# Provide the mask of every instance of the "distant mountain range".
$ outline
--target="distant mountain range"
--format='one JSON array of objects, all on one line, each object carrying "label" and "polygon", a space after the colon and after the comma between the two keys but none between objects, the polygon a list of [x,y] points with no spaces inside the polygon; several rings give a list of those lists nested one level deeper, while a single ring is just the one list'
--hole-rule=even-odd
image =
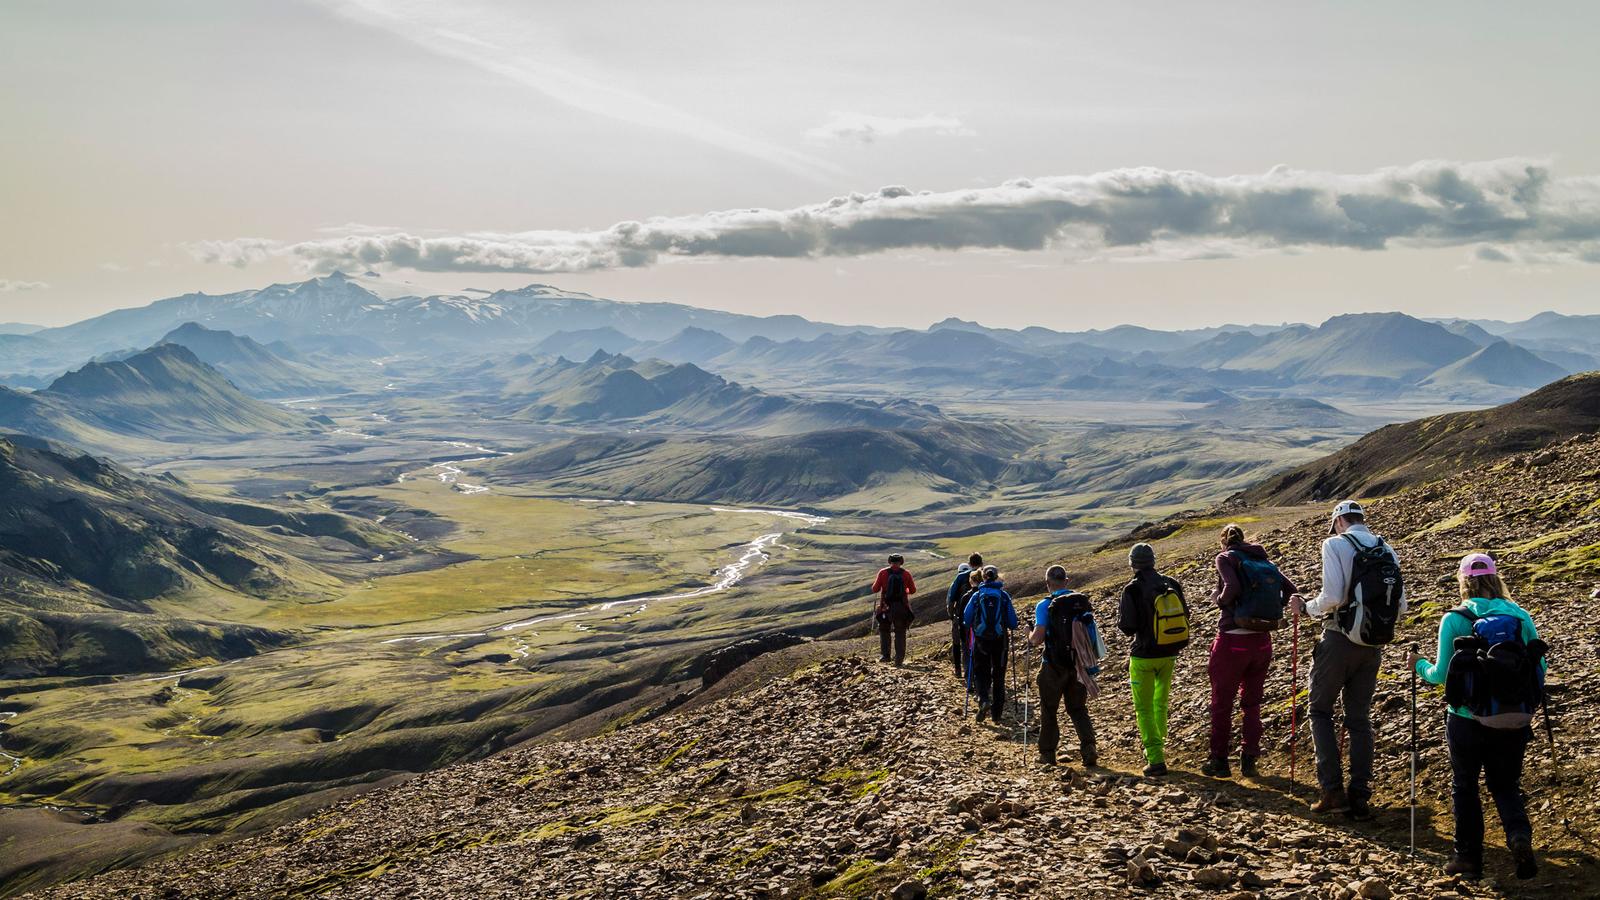
[{"label": "distant mountain range", "polygon": [[509,418],[561,424],[603,425],[627,422],[631,425],[725,432],[733,431],[784,434],[853,427],[891,429],[920,426],[942,417],[936,407],[904,401],[814,400],[778,395],[735,383],[689,363],[676,364],[657,359],[640,361],[597,348],[585,362],[520,355],[499,362],[479,364],[451,377],[488,393],[494,414]]},{"label": "distant mountain range", "polygon": [[165,343],[118,360],[91,363],[57,378],[46,388],[28,393],[0,387],[0,429],[72,444],[106,453],[125,454],[132,439],[160,442],[228,440],[249,436],[314,430],[316,425],[302,414],[247,396],[183,345]]},{"label": "distant mountain range", "polygon": [[[1552,376],[1600,367],[1600,317],[1542,313],[1524,322],[1428,321],[1396,313],[1340,315],[1320,325],[1235,325],[1167,332],[1138,326],[1070,332],[1038,327],[1003,329],[951,318],[922,331],[833,325],[793,316],[749,316],[670,303],[611,301],[540,284],[510,290],[424,295],[375,276],[335,275],[221,295],[188,294],[29,334],[0,334],[0,371],[7,383],[29,388],[102,354],[171,339],[186,344],[257,396],[285,396],[322,383],[312,359],[406,357],[446,359],[507,352],[585,360],[597,351],[697,365],[750,383],[849,387],[867,385],[893,394],[929,390],[994,393],[1017,390],[1101,398],[1154,396],[1207,402],[1225,391],[1383,396],[1419,395],[1477,402],[1499,401]],[[1475,361],[1467,358],[1501,339],[1524,354],[1497,349]],[[232,343],[210,335],[223,330],[238,338]],[[261,361],[260,349],[278,358]]]}]

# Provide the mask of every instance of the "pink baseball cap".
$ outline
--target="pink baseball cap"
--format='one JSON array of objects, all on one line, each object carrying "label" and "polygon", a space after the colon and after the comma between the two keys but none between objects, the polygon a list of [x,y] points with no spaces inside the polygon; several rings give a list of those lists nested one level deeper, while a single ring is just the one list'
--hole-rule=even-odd
[{"label": "pink baseball cap", "polygon": [[1474,576],[1493,575],[1497,574],[1496,562],[1486,553],[1473,553],[1463,558],[1460,564],[1459,573],[1465,576]]}]

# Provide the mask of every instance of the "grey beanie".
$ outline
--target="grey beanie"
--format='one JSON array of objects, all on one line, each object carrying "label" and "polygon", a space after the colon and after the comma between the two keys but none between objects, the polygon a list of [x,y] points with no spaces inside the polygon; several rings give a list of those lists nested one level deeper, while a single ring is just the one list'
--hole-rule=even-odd
[{"label": "grey beanie", "polygon": [[1156,553],[1150,544],[1141,542],[1136,544],[1130,549],[1128,558],[1130,567],[1137,569],[1142,568],[1154,568],[1156,560]]}]

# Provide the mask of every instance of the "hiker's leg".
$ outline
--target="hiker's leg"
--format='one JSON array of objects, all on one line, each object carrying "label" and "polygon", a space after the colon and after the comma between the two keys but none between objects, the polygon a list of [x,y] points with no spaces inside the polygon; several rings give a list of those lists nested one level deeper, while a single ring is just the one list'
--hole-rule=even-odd
[{"label": "hiker's leg", "polygon": [[1532,837],[1532,827],[1527,814],[1525,797],[1520,784],[1526,751],[1532,736],[1530,728],[1489,734],[1489,752],[1484,754],[1484,770],[1487,787],[1494,801],[1508,841],[1515,836]]},{"label": "hiker's leg", "polygon": [[1454,822],[1454,848],[1457,855],[1478,863],[1482,862],[1484,827],[1479,780],[1484,761],[1483,731],[1488,730],[1475,721],[1449,713],[1446,717],[1446,733],[1452,771],[1452,802]]},{"label": "hiker's leg", "polygon": [[1375,744],[1370,714],[1382,661],[1381,649],[1376,647],[1354,647],[1355,652],[1352,659],[1353,667],[1349,673],[1343,695],[1345,722],[1349,743],[1349,796],[1353,799],[1370,799]]},{"label": "hiker's leg", "polygon": [[1006,691],[1007,643],[1005,638],[994,638],[991,653],[991,661],[992,665],[991,684],[993,693],[992,708],[997,713],[1003,709],[1006,697]]},{"label": "hiker's leg", "polygon": [[887,619],[878,619],[879,644],[880,648],[880,661],[886,661],[890,659],[891,626]]},{"label": "hiker's leg", "polygon": [[957,619],[952,619],[951,657],[956,676],[961,679],[965,674],[963,660],[963,627],[961,621]]},{"label": "hiker's leg", "polygon": [[1041,759],[1053,762],[1056,757],[1059,741],[1058,707],[1062,698],[1061,683],[1054,666],[1048,662],[1041,666],[1037,680],[1040,710],[1039,750]]},{"label": "hiker's leg", "polygon": [[1068,712],[1077,733],[1081,756],[1086,764],[1097,759],[1097,744],[1092,721],[1089,715],[1087,689],[1078,678],[1075,669],[1069,671],[1066,676],[1068,680],[1064,695]]},{"label": "hiker's leg", "polygon": [[1272,663],[1272,642],[1270,634],[1264,633],[1258,635],[1238,636],[1252,648],[1243,671],[1240,703],[1243,720],[1243,742],[1242,755],[1253,758],[1260,756],[1263,732],[1262,713],[1266,682]]},{"label": "hiker's leg", "polygon": [[1168,736],[1168,722],[1170,702],[1170,691],[1175,665],[1175,657],[1168,657],[1159,661],[1153,672],[1155,679],[1153,703],[1156,729],[1161,748],[1161,761],[1165,760],[1165,746]]},{"label": "hiker's leg", "polygon": [[894,622],[894,662],[899,665],[905,658],[908,623],[898,621]]},{"label": "hiker's leg", "polygon": [[1154,709],[1155,683],[1151,663],[1156,661],[1129,656],[1129,668],[1131,692],[1139,731],[1147,763],[1153,764],[1164,761],[1163,749],[1155,723]]},{"label": "hiker's leg", "polygon": [[1308,710],[1316,758],[1317,778],[1322,791],[1337,791],[1343,788],[1343,770],[1338,737],[1334,726],[1333,711],[1344,684],[1342,647],[1349,643],[1340,635],[1326,630],[1313,647]]},{"label": "hiker's leg", "polygon": [[975,697],[980,708],[988,703],[990,695],[991,661],[989,657],[988,643],[981,639],[974,641],[971,651],[972,655],[971,665]]},{"label": "hiker's leg", "polygon": [[1236,644],[1234,635],[1222,633],[1215,638],[1211,646],[1207,669],[1210,683],[1210,756],[1214,759],[1227,759],[1230,754],[1234,702],[1243,676],[1245,648]]}]

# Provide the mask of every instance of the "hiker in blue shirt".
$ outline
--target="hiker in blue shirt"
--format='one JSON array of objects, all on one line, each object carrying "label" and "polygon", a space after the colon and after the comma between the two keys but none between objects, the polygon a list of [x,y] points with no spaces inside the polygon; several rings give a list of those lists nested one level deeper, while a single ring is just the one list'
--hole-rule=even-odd
[{"label": "hiker in blue shirt", "polygon": [[[1454,858],[1445,868],[1446,873],[1476,879],[1483,874],[1484,817],[1479,788],[1480,773],[1495,803],[1520,880],[1535,877],[1538,867],[1532,843],[1532,829],[1520,783],[1526,749],[1532,737],[1531,716],[1543,697],[1544,647],[1531,616],[1511,599],[1494,560],[1487,554],[1475,553],[1463,558],[1458,571],[1461,605],[1446,612],[1440,622],[1437,661],[1431,663],[1414,650],[1409,657],[1417,674],[1430,684],[1446,684],[1448,697],[1466,680],[1451,672],[1459,654],[1466,654],[1459,665],[1469,667],[1476,661],[1472,650],[1457,650],[1457,639],[1478,636],[1485,647],[1498,645],[1497,658],[1522,660],[1521,674],[1505,675],[1503,669],[1473,674],[1487,680],[1496,699],[1488,709],[1465,704],[1451,706],[1446,717],[1446,734],[1453,774]],[[1524,689],[1507,691],[1492,680],[1509,676]],[[1521,696],[1526,702],[1503,704],[1506,695]]]},{"label": "hiker in blue shirt", "polygon": [[968,630],[971,673],[978,700],[976,720],[982,722],[987,713],[995,724],[1004,724],[1005,680],[1010,635],[1019,625],[1011,597],[1005,590],[997,568],[991,565],[981,569],[982,581],[971,594],[962,619]]},{"label": "hiker in blue shirt", "polygon": [[1082,765],[1089,769],[1097,765],[1096,739],[1087,706],[1088,700],[1099,693],[1096,677],[1106,649],[1098,634],[1089,598],[1067,588],[1067,571],[1061,565],[1051,565],[1046,574],[1047,596],[1035,606],[1034,628],[1028,639],[1030,645],[1042,648],[1042,660],[1037,682],[1042,713],[1039,737],[1039,764],[1046,766],[1055,765],[1059,741],[1058,708],[1063,700],[1078,737]]}]

